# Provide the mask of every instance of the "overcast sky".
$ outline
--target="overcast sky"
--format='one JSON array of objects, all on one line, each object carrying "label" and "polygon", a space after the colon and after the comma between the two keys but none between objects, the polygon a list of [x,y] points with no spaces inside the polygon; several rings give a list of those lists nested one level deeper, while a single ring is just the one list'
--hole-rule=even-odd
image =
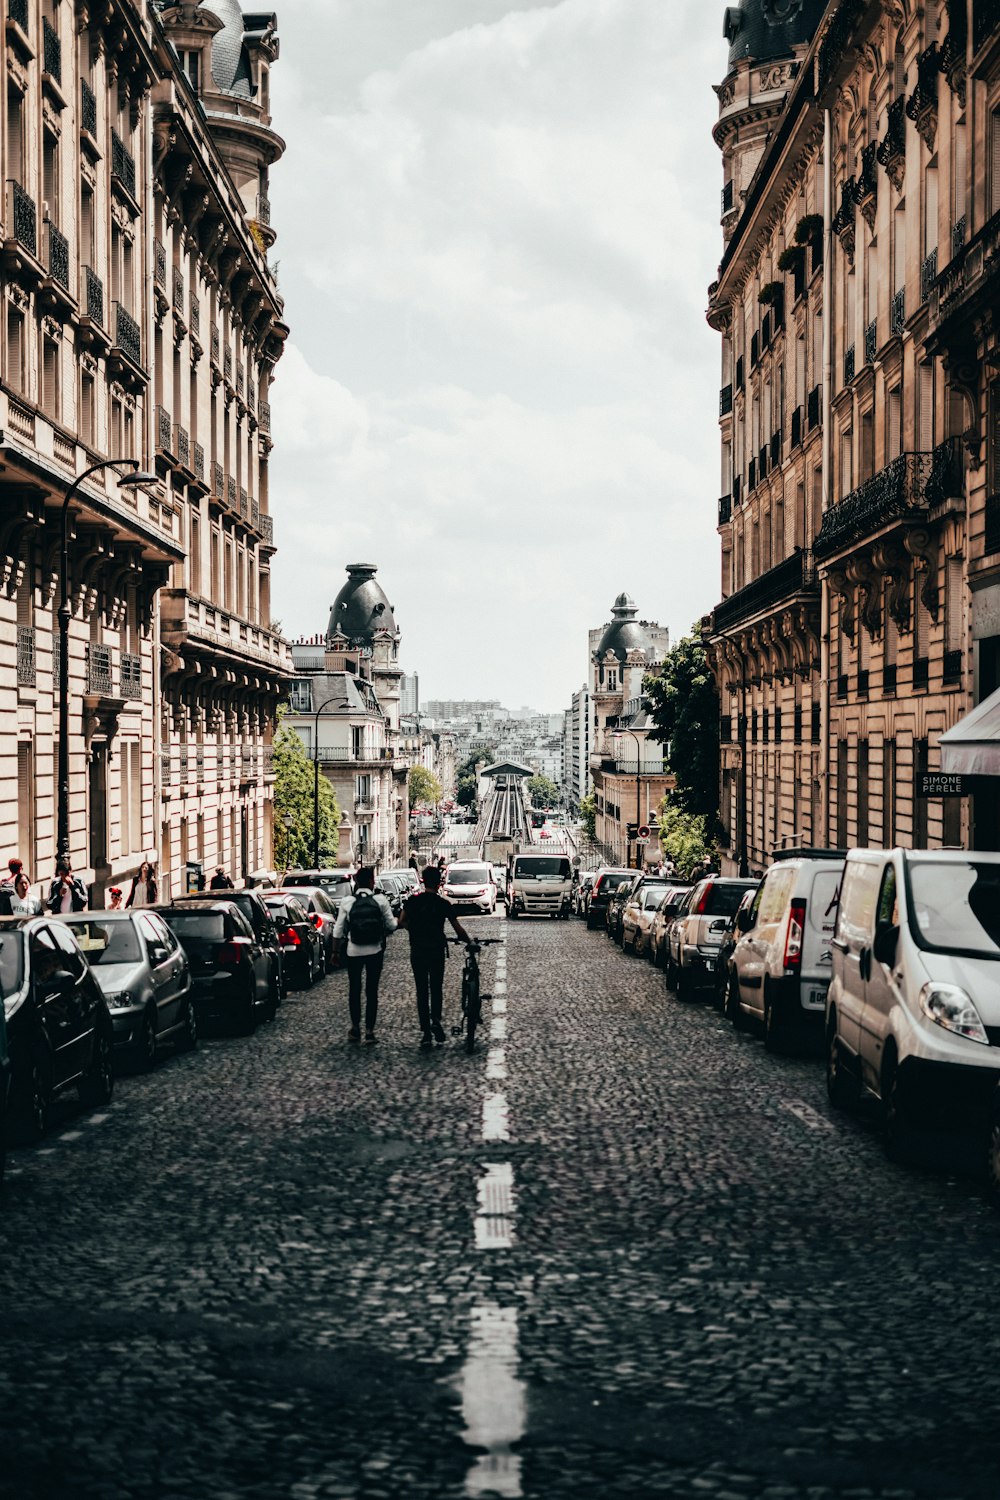
[{"label": "overcast sky", "polygon": [[274,561],[273,611],[290,637],[322,630],[349,561],[374,561],[402,632],[402,664],[420,675],[421,697],[475,697],[560,710],[586,677],[588,629],[608,619],[615,594],[627,588],[645,616],[681,633],[718,598],[718,341],[704,322],[705,295],[721,254],[719,157],[709,134],[726,59],[721,5],[708,0],[284,0],[279,9],[281,55],[272,83],[274,122],[289,148],[271,176],[280,283],[292,332],[275,385],[271,502],[279,551]]}]

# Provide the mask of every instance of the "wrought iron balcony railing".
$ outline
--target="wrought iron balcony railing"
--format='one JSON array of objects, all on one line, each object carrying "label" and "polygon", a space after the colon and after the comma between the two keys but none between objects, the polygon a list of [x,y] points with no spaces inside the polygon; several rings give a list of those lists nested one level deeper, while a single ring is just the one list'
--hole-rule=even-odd
[{"label": "wrought iron balcony railing", "polygon": [[905,298],[905,290],[901,288],[894,293],[891,304],[890,325],[892,334],[899,336],[904,332],[906,321]]},{"label": "wrought iron balcony railing", "polygon": [[224,499],[225,493],[225,477],[223,467],[219,462],[213,461],[211,468],[212,480],[212,492],[219,497]]},{"label": "wrought iron balcony railing", "polygon": [[192,292],[190,300],[189,311],[189,321],[191,332],[195,337],[199,337],[201,328],[200,311],[200,302]]},{"label": "wrought iron balcony railing", "polygon": [[865,328],[865,362],[870,365],[875,362],[878,346],[878,339],[877,320],[873,319]]},{"label": "wrought iron balcony railing", "polygon": [[717,605],[713,614],[713,627],[716,632],[729,628],[786,600],[799,593],[817,591],[814,571],[808,564],[807,554],[800,549],[790,556]]},{"label": "wrought iron balcony railing", "polygon": [[81,79],[81,102],[80,127],[93,137],[97,135],[97,101],[95,92],[90,86],[86,79]]},{"label": "wrought iron balcony railing", "polygon": [[10,198],[10,220],[13,230],[13,238],[33,256],[37,256],[37,212],[35,202],[16,180],[9,180]]},{"label": "wrought iron balcony railing", "polygon": [[238,364],[236,368],[236,385],[237,393],[241,398],[244,394],[245,388],[245,370],[243,364]]},{"label": "wrought iron balcony railing", "polygon": [[242,519],[249,519],[250,515],[250,510],[249,497],[246,488],[241,486],[239,490],[239,512]]},{"label": "wrought iron balcony railing", "polygon": [[213,327],[211,332],[210,349],[211,361],[216,365],[220,364],[221,341],[218,327]]},{"label": "wrought iron balcony railing", "polygon": [[820,47],[817,60],[817,90],[820,94],[829,83],[845,54],[852,36],[863,16],[866,8],[865,0],[844,0],[837,11]]},{"label": "wrought iron balcony railing", "polygon": [[28,0],[7,0],[6,8],[7,16],[19,26],[23,32],[27,33],[29,26],[29,11]]},{"label": "wrought iron balcony railing", "polygon": [[154,283],[165,290],[166,286],[166,269],[167,265],[166,248],[162,242],[156,239],[153,248]]},{"label": "wrought iron balcony railing", "polygon": [[960,255],[966,241],[967,225],[967,217],[963,214],[953,224],[951,232],[951,254],[953,259]]},{"label": "wrought iron balcony railing", "polygon": [[273,518],[269,515],[261,514],[259,523],[260,527],[260,532],[263,544],[268,547],[273,546]]},{"label": "wrought iron balcony railing", "polygon": [[70,260],[68,240],[53,223],[48,223],[48,268],[52,279],[69,291],[69,268]]},{"label": "wrought iron balcony railing", "polygon": [[270,226],[271,218],[270,203],[268,198],[264,195],[259,195],[257,201],[257,207],[256,216],[258,223],[266,226]]},{"label": "wrought iron balcony railing", "polygon": [[844,357],[843,383],[846,387],[854,380],[856,371],[855,364],[855,346],[853,343],[845,350]]},{"label": "wrought iron balcony railing", "polygon": [[204,483],[205,479],[205,451],[203,446],[196,441],[193,445],[193,470],[195,477],[199,482]]},{"label": "wrought iron balcony railing", "polygon": [[264,400],[259,403],[258,414],[259,425],[262,433],[270,434],[271,428],[271,411],[270,404]]},{"label": "wrought iron balcony railing", "polygon": [[821,389],[818,385],[809,392],[807,399],[807,427],[810,432],[820,425],[821,417]]},{"label": "wrought iron balcony railing", "polygon": [[238,503],[236,478],[231,475],[227,477],[227,488],[226,492],[227,500],[230,508],[236,513]]},{"label": "wrought iron balcony railing", "polygon": [[58,34],[48,18],[43,17],[42,24],[43,50],[43,70],[59,85],[62,80],[62,61],[61,42]]},{"label": "wrought iron balcony railing", "polygon": [[112,651],[110,646],[94,643],[88,643],[86,649],[86,668],[87,690],[89,694],[109,697],[113,696]]},{"label": "wrought iron balcony railing", "polygon": [[226,348],[224,356],[224,375],[226,380],[232,382],[234,364],[232,348]]},{"label": "wrought iron balcony railing", "polygon": [[142,699],[142,663],[141,654],[122,651],[120,657],[120,698],[134,701]]},{"label": "wrought iron balcony railing", "polygon": [[721,388],[720,395],[720,418],[732,412],[733,402],[733,388],[731,383]]},{"label": "wrought iron balcony railing", "polygon": [[17,681],[19,686],[36,686],[36,632],[33,626],[17,625]]},{"label": "wrought iron balcony railing", "polygon": [[935,247],[924,259],[921,266],[921,303],[926,302],[930,295],[931,289],[937,277],[938,271],[938,252]]},{"label": "wrought iron balcony railing", "polygon": [[103,282],[90,266],[84,266],[83,270],[84,286],[84,299],[85,315],[93,322],[103,328],[104,324],[104,293]]},{"label": "wrought iron balcony railing", "polygon": [[929,452],[903,453],[839,502],[827,510],[813,549],[817,558],[825,558],[872,535],[887,524],[920,509],[929,503],[928,489],[935,466],[935,454]]},{"label": "wrought iron balcony railing", "polygon": [[169,411],[161,405],[157,405],[155,412],[156,428],[156,445],[159,450],[168,454],[173,452],[172,441],[172,423]]},{"label": "wrought iron balcony railing", "polygon": [[743,390],[745,383],[745,368],[743,354],[737,358],[735,374],[735,388],[737,392]]},{"label": "wrought iron balcony railing", "polygon": [[945,318],[986,287],[990,291],[997,283],[1000,270],[1000,212],[999,210],[967,244],[963,244],[949,266],[943,270],[936,284],[937,316]]},{"label": "wrought iron balcony railing", "polygon": [[731,495],[726,495],[719,498],[718,505],[718,523],[720,526],[726,524],[731,520],[732,510],[732,499]]},{"label": "wrought iron balcony railing", "polygon": [[185,300],[185,289],[183,273],[180,267],[176,265],[173,268],[173,307],[179,314],[183,315]]},{"label": "wrought iron balcony railing", "polygon": [[175,424],[173,433],[174,451],[181,466],[186,469],[190,469],[191,457],[189,432],[182,425]]},{"label": "wrought iron balcony railing", "polygon": [[973,52],[977,53],[996,32],[1000,26],[1000,6],[996,0],[974,0],[973,19]]},{"label": "wrought iron balcony railing", "polygon": [[135,161],[119,134],[112,130],[112,178],[118,180],[130,195],[135,198],[136,182]]},{"label": "wrought iron balcony railing", "polygon": [[799,406],[792,412],[791,419],[791,432],[790,441],[793,448],[798,447],[802,441],[803,408]]},{"label": "wrought iron balcony railing", "polygon": [[114,305],[114,342],[116,347],[122,350],[133,363],[141,367],[141,336],[139,326],[133,317],[121,303],[117,302]]},{"label": "wrought iron balcony railing", "polygon": [[724,184],[721,194],[721,210],[723,217],[733,209],[734,203],[734,181],[730,180]]}]

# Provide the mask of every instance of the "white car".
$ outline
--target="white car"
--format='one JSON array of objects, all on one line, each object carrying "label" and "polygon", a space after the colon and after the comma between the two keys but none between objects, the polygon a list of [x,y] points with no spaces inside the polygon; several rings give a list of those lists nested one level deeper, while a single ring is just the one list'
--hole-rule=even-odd
[{"label": "white car", "polygon": [[627,902],[622,917],[622,951],[631,951],[638,956],[647,952],[653,919],[665,895],[664,887],[659,883],[643,885]]},{"label": "white car", "polygon": [[442,893],[458,908],[491,915],[495,910],[497,902],[497,886],[491,865],[484,862],[460,861],[449,865]]}]

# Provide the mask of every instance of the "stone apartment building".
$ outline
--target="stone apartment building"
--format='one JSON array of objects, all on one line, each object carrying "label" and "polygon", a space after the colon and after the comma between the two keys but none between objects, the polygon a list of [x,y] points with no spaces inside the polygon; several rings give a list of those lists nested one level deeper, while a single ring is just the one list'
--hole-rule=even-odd
[{"label": "stone apartment building", "polygon": [[592,723],[590,770],[596,805],[595,839],[606,859],[619,864],[641,863],[635,843],[628,836],[628,823],[646,824],[657,812],[661,801],[672,781],[664,769],[663,746],[649,738],[653,724],[643,704],[642,685],[646,673],[664,660],[670,648],[669,631],[654,622],[637,620],[638,608],[626,592],[616,598],[610,623],[590,633],[591,660],[589,698]]},{"label": "stone apartment building", "polygon": [[[159,859],[168,890],[187,859],[220,860],[242,873],[268,860],[269,828],[266,752],[272,712],[288,670],[286,651],[268,626],[267,572],[272,546],[266,480],[268,382],[286,332],[267,261],[266,173],[282,146],[270,130],[266,73],[278,50],[270,12],[242,16],[234,0],[159,6],[112,0],[96,7],[64,0],[7,0],[0,145],[6,185],[0,275],[5,306],[0,371],[0,523],[2,527],[0,780],[3,841],[38,879],[50,872],[57,852],[58,610],[64,582],[68,609],[68,849],[99,905],[105,885],[125,879],[146,853]],[[151,475],[138,489],[119,486],[123,458]],[[67,497],[67,567],[61,566],[60,527]],[[74,481],[96,464],[106,465],[74,488]]]},{"label": "stone apartment building", "polygon": [[726,12],[731,51],[714,134],[723,156],[723,261],[710,293],[709,322],[722,335],[722,495],[718,508],[723,597],[704,628],[722,697],[722,818],[727,834],[725,869],[759,866],[782,844],[938,846],[991,839],[989,807],[915,795],[919,773],[939,768],[939,738],[995,680],[1000,529],[997,511],[996,253],[1000,220],[1000,22],[995,5],[862,0],[785,5],[780,16],[761,0]]}]

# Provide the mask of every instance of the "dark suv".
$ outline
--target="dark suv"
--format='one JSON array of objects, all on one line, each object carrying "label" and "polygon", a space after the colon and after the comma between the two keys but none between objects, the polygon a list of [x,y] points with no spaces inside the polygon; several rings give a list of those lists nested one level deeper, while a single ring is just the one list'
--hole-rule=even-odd
[{"label": "dark suv", "polygon": [[587,907],[586,926],[590,929],[606,926],[607,908],[613,894],[622,883],[634,881],[636,870],[617,867],[603,867],[596,872]]},{"label": "dark suv", "polygon": [[277,1008],[287,990],[282,947],[274,921],[260,891],[247,889],[236,890],[205,891],[178,898],[172,905],[176,908],[182,908],[189,902],[216,902],[222,900],[235,905],[249,922],[256,942],[268,953],[269,979],[273,1000],[273,1009]]}]

